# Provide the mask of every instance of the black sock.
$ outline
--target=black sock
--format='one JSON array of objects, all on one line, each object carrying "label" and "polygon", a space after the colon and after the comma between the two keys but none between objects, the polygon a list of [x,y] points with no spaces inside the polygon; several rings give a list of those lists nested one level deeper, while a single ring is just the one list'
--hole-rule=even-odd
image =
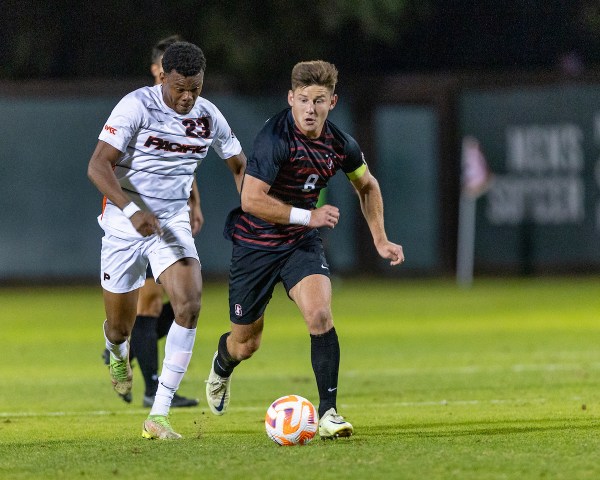
[{"label": "black sock", "polygon": [[166,302],[168,303],[164,303],[160,314],[157,320],[156,328],[157,334],[157,338],[160,339],[166,336],[170,329],[175,317],[174,311],[170,302]]},{"label": "black sock", "polygon": [[311,361],[317,384],[320,400],[318,413],[320,417],[331,408],[336,408],[337,387],[340,357],[340,349],[337,334],[334,327],[323,335],[310,335],[311,341]]},{"label": "black sock", "polygon": [[145,382],[145,396],[155,396],[158,385],[158,365],[157,326],[157,317],[141,316],[137,316],[130,338],[131,353],[136,357]]},{"label": "black sock", "polygon": [[228,352],[226,342],[227,338],[230,334],[230,331],[221,336],[219,341],[217,355],[214,360],[213,365],[215,373],[220,376],[225,378],[229,377],[232,373],[235,367],[241,362],[233,359]]}]

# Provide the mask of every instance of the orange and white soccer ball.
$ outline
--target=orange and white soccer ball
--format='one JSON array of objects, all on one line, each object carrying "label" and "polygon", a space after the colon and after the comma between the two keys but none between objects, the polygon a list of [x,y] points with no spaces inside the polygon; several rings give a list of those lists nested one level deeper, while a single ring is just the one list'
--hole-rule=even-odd
[{"label": "orange and white soccer ball", "polygon": [[276,443],[280,445],[288,446],[308,443],[316,434],[318,426],[318,418],[316,410],[314,406],[310,401],[303,397],[298,395],[286,395],[274,401],[268,409],[265,418],[265,426],[267,435]]}]

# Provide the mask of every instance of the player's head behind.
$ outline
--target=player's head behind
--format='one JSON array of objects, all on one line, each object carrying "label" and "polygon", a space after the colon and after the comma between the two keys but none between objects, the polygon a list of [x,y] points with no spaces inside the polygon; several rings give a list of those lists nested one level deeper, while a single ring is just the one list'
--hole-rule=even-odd
[{"label": "player's head behind", "polygon": [[152,50],[152,55],[151,57],[152,63],[159,63],[161,60],[164,53],[168,47],[174,43],[184,41],[180,35],[176,34],[164,38],[158,41],[154,46]]},{"label": "player's head behind", "polygon": [[176,42],[183,41],[183,39],[180,35],[176,34],[164,38],[160,40],[156,43],[152,49],[151,58],[151,64],[150,69],[153,76],[155,80],[155,84],[161,83],[160,74],[163,70],[162,69],[162,58],[164,53],[169,46]]},{"label": "player's head behind", "polygon": [[337,68],[332,64],[322,60],[299,62],[293,67],[291,77],[291,89],[288,93],[288,102],[291,107],[295,123],[299,130],[309,138],[317,138],[321,135],[324,124],[330,111],[336,106],[338,96],[334,93],[338,78]]},{"label": "player's head behind", "polygon": [[201,49],[197,46],[188,42],[176,42],[169,46],[164,53],[162,60],[163,71],[161,75],[163,87],[163,98],[166,104],[179,114],[187,114],[193,107],[202,89],[206,59]]}]

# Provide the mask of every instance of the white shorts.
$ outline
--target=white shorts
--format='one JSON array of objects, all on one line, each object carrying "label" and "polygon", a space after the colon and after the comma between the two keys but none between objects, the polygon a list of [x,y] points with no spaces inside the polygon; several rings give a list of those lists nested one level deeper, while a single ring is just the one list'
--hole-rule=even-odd
[{"label": "white shorts", "polygon": [[139,239],[125,239],[106,233],[102,239],[101,260],[101,284],[104,289],[113,293],[126,293],[140,288],[145,282],[148,263],[150,264],[154,276],[157,281],[162,272],[177,261],[183,258],[195,258],[199,263],[199,258],[191,231],[189,219],[189,213],[185,212],[170,219],[162,225],[163,235],[160,237],[153,235]]}]

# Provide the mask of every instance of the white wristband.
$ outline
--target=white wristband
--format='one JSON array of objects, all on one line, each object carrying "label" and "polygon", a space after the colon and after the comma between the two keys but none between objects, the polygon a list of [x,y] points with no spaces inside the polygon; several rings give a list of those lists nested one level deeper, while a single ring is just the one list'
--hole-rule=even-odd
[{"label": "white wristband", "polygon": [[290,212],[289,223],[291,224],[295,224],[299,225],[308,226],[311,218],[311,211],[309,210],[292,207]]},{"label": "white wristband", "polygon": [[137,212],[141,210],[134,202],[129,202],[122,210],[123,214],[129,218],[130,218]]}]

